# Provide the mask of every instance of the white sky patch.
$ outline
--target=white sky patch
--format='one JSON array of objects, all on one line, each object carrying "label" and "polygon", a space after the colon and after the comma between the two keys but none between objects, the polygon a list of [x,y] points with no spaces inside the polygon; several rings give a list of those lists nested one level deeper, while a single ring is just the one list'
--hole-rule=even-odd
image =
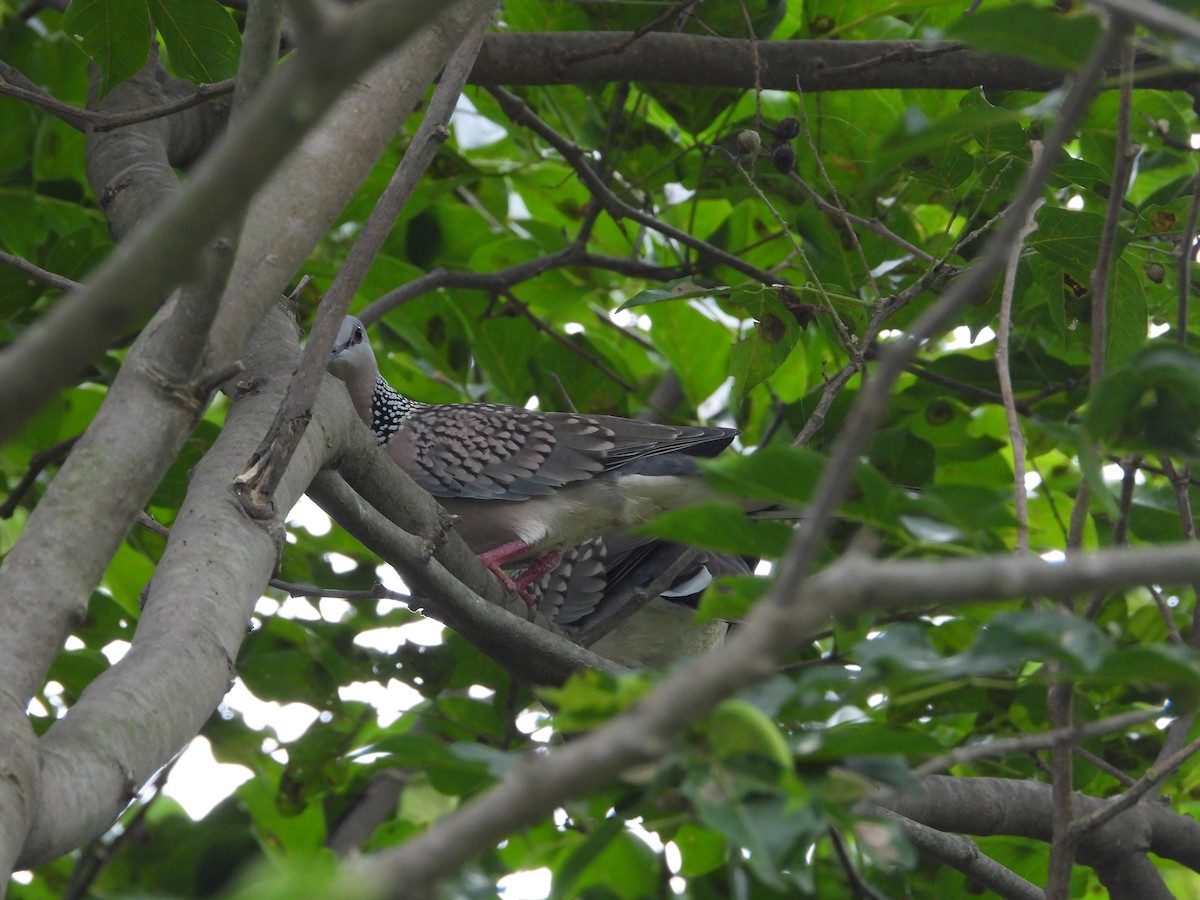
[{"label": "white sky patch", "polygon": [[616,309],[609,313],[610,320],[616,325],[623,328],[632,326],[635,321],[635,316],[630,310]]},{"label": "white sky patch", "polygon": [[1102,468],[1102,474],[1105,480],[1109,482],[1119,482],[1123,480],[1125,472],[1121,466],[1114,463],[1106,465]]},{"label": "white sky patch", "polygon": [[387,655],[394,654],[406,641],[404,630],[402,626],[368,629],[360,632],[355,637],[353,643],[359,646],[376,650]]},{"label": "white sky patch", "polygon": [[302,495],[289,513],[286,524],[300,527],[307,531],[314,536],[323,536],[329,533],[332,527],[332,522],[327,514],[305,495]]},{"label": "white sky patch", "polygon": [[[406,594],[410,593],[408,586],[391,566],[380,564],[375,570],[377,578],[384,587],[394,592]],[[389,604],[386,608],[380,606],[377,611],[382,615],[404,605],[396,601],[381,600],[381,604]]]},{"label": "white sky patch", "polygon": [[199,736],[192,740],[175,764],[163,789],[164,794],[176,800],[193,821],[201,819],[240,785],[253,777],[251,770],[241,765],[220,763],[213,757],[210,744],[206,738]]},{"label": "white sky patch", "polygon": [[991,328],[986,326],[978,332],[973,341],[971,337],[971,330],[965,326],[959,326],[953,330],[944,345],[946,350],[956,350],[977,347],[995,340],[995,332]]},{"label": "white sky patch", "polygon": [[106,657],[110,664],[114,665],[124,657],[132,645],[128,642],[123,640],[114,640],[101,649],[102,654]]},{"label": "white sky patch", "polygon": [[1068,199],[1066,206],[1069,210],[1079,211],[1084,209],[1085,203],[1084,198],[1080,195],[1075,195]]},{"label": "white sky patch", "polygon": [[497,885],[499,897],[503,900],[545,900],[549,897],[552,881],[551,869],[547,868],[514,872],[499,880]]},{"label": "white sky patch", "polygon": [[238,677],[220,705],[226,709],[238,712],[249,729],[259,731],[270,728],[280,743],[285,744],[296,740],[301,737],[319,716],[318,710],[304,703],[294,703],[282,704],[276,701],[264,701],[255,696]]},{"label": "white sky patch", "polygon": [[308,598],[300,597],[290,597],[281,602],[276,614],[282,618],[303,621],[321,621],[321,615],[313,604]]},{"label": "white sky patch", "polygon": [[67,637],[66,641],[64,643],[64,650],[69,651],[75,651],[87,648],[86,645],[79,637],[72,635]]},{"label": "white sky patch", "polygon": [[526,709],[517,716],[515,722],[517,729],[528,736],[533,740],[544,742],[549,740],[553,733],[552,729],[549,724],[549,718],[544,710]]},{"label": "white sky patch", "polygon": [[1033,491],[1041,485],[1042,479],[1039,473],[1032,471],[1027,471],[1024,478],[1025,487],[1027,491]]},{"label": "white sky patch", "polygon": [[1160,336],[1170,330],[1171,325],[1167,323],[1154,323],[1152,322],[1149,327],[1148,332],[1148,338],[1155,338]]},{"label": "white sky patch", "polygon": [[1056,550],[1052,550],[1042,554],[1041,553],[1041,558],[1046,561],[1052,563],[1060,563],[1066,561],[1066,556],[1062,551]]},{"label": "white sky patch", "polygon": [[339,697],[345,701],[359,701],[369,704],[378,711],[378,723],[381,728],[387,728],[392,724],[405,712],[417,706],[423,699],[420,693],[410,686],[396,679],[390,679],[386,685],[376,682],[356,682],[340,687],[338,691]]},{"label": "white sky patch", "polygon": [[461,94],[450,122],[458,146],[463,150],[481,149],[498,142],[507,135],[506,129],[479,113],[476,107],[466,95]]},{"label": "white sky patch", "polygon": [[574,322],[568,322],[563,327],[564,332],[568,335],[573,335],[583,333],[585,330],[584,326],[580,323]]},{"label": "white sky patch", "polygon": [[726,409],[728,405],[733,381],[732,375],[724,381],[712,394],[698,405],[697,412],[701,420],[707,421]]},{"label": "white sky patch", "polygon": [[702,297],[689,300],[688,304],[703,314],[708,318],[732,329],[741,328],[752,320],[748,319],[741,319],[726,312],[713,297]]},{"label": "white sky patch", "polygon": [[347,620],[353,614],[354,606],[350,602],[339,598],[321,598],[318,602],[318,608],[321,616],[324,621],[334,624]]},{"label": "white sky patch", "polygon": [[508,193],[508,215],[511,220],[531,220],[532,216],[522,196],[517,192],[510,189]]},{"label": "white sky patch", "polygon": [[339,553],[333,552],[325,555],[326,560],[335,574],[341,574],[352,571],[358,567],[358,561],[352,558]]},{"label": "white sky patch", "polygon": [[695,195],[695,191],[687,188],[681,183],[670,182],[665,184],[663,190],[666,203],[668,206],[680,204],[689,200]]},{"label": "white sky patch", "polygon": [[427,647],[438,646],[443,642],[445,626],[432,619],[423,618],[415,622],[405,625],[364,630],[355,637],[354,643],[389,655],[394,653],[403,645],[409,643]]}]

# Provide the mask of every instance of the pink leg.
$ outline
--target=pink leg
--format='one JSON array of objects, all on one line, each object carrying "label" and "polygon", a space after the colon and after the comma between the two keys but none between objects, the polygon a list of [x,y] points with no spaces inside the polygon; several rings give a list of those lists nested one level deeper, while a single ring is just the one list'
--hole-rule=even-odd
[{"label": "pink leg", "polygon": [[503,564],[529,551],[530,545],[520,540],[508,542],[479,555],[480,561],[499,578],[505,587],[517,594],[529,607],[537,606],[537,598],[528,590],[529,586],[538,580],[557,565],[561,558],[561,550],[552,550],[532,562],[515,580],[500,568]]},{"label": "pink leg", "polygon": [[481,562],[491,570],[495,571],[500,566],[527,552],[531,546],[522,540],[513,540],[505,543],[478,555]]},{"label": "pink leg", "polygon": [[562,550],[552,550],[536,560],[519,575],[515,581],[520,590],[524,590],[554,568],[560,561],[562,557]]},{"label": "pink leg", "polygon": [[522,540],[513,540],[478,555],[478,559],[496,576],[507,589],[514,592],[531,607],[536,605],[536,600],[527,589],[527,584],[520,586],[502,568],[503,564],[521,555],[529,550],[529,545]]}]

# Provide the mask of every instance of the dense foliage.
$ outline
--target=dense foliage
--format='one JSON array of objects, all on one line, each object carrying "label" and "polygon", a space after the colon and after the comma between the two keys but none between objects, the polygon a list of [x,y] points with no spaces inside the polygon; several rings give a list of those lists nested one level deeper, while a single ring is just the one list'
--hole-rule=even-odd
[{"label": "dense foliage", "polygon": [[[723,490],[801,507],[840,477],[835,516],[800,526],[828,532],[811,562],[820,590],[772,587],[793,532],[779,521],[752,526],[728,506],[668,517],[655,533],[775,563],[709,589],[700,615],[749,620],[757,605],[828,599],[813,629],[753,685],[715,705],[624,778],[563,791],[535,825],[516,817],[491,851],[434,867],[448,895],[487,896],[511,872],[550,869],[555,896],[833,897],[986,895],[1151,897],[1200,893],[1195,709],[1200,696],[1199,564],[1148,571],[1137,553],[1108,557],[1101,575],[1029,583],[1016,575],[1077,554],[1193,541],[1200,370],[1192,333],[1197,171],[1197,4],[978,3],[835,0],[627,4],[504,0],[482,52],[512,78],[467,86],[450,134],[364,274],[351,308],[370,324],[384,377],[409,396],[438,403],[472,399],[676,421],[736,424],[742,437],[708,473]],[[373,896],[372,864],[513,772],[532,750],[563,747],[651,695],[670,673],[579,671],[562,685],[535,684],[449,629],[436,644],[410,639],[420,614],[376,592],[378,558],[344,530],[311,514],[288,526],[276,573],[260,565],[253,579],[350,593],[347,601],[289,599],[275,586],[256,607],[235,662],[241,692],[316,711],[311,726],[289,741],[223,705],[199,729],[218,761],[243,765],[254,775],[197,822],[153,782],[110,829],[54,860],[29,860],[6,820],[4,859],[22,869],[8,896],[327,896],[331,884]],[[245,3],[75,1],[62,13],[47,4],[0,8],[0,336],[14,349],[102,267],[131,229],[110,221],[113,181],[94,182],[99,139],[79,111],[97,107],[144,67],[201,84],[237,75]],[[42,745],[120,670],[175,527],[232,412],[256,389],[236,377],[182,436],[163,471],[92,486],[94,493],[151,491],[146,520],[89,518],[79,496],[52,500],[64,558],[50,571],[82,566],[94,531],[128,535],[80,590],[81,621],[39,595],[12,592],[20,567],[55,598],[68,591],[14,550],[76,440],[95,418],[150,311],[191,277],[210,230],[190,258],[141,260],[168,279],[103,354],[65,356],[81,374],[23,418],[1,451],[1,630],[55,647],[42,670],[14,650],[0,670]],[[616,35],[601,53],[574,48],[571,32],[635,32],[657,38],[726,36],[741,49],[786,41],[960,41],[976,53],[955,72],[955,47],[880,43],[835,92],[621,79],[622,54],[640,38]],[[426,113],[422,101],[288,280],[305,333]],[[524,85],[521,58],[498,38],[540,32],[550,51],[613,67],[611,78]],[[1053,131],[1085,78],[1047,86],[1041,66],[1082,73],[1103,40],[1118,48],[1060,151]],[[104,742],[170,743],[168,738],[90,714],[88,739],[135,788],[180,747],[143,772]],[[263,112],[218,93],[191,157],[173,160],[186,182],[219,133]],[[324,4],[297,3],[282,46],[299,57],[322,53]],[[918,62],[928,85],[854,89],[856,76]],[[235,574],[245,535],[217,529],[205,535],[206,558]],[[199,603],[221,595],[220,571],[180,577]],[[995,274],[985,286],[932,314],[982,264]],[[1124,797],[1129,805],[1099,831],[1091,798]],[[1014,203],[1042,160],[1053,162],[1030,210]],[[970,834],[994,867],[980,866],[946,835]],[[219,653],[180,619],[176,636],[198,654]],[[132,655],[152,660],[159,631],[138,636]],[[368,861],[348,876],[337,860],[354,849]],[[863,594],[839,597],[840,577],[869,583]],[[1027,89],[990,89],[997,69]],[[310,431],[335,432],[318,405]],[[124,411],[127,433],[143,428],[136,408]],[[882,407],[867,403],[872,383],[887,389]],[[190,701],[160,697],[163,714]]]}]

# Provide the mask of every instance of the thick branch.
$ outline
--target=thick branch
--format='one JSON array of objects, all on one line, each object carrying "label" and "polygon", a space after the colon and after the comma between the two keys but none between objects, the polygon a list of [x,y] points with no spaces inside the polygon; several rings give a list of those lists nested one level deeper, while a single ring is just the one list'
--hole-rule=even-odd
[{"label": "thick branch", "polygon": [[[754,41],[678,33],[650,32],[629,44],[630,33],[624,32],[489,34],[469,81],[484,86],[506,86],[634,81],[751,89],[758,74],[763,89],[809,92],[893,88],[1017,90],[1044,91],[1060,86],[1068,73],[1020,59],[961,48],[948,42],[890,41]],[[1138,86],[1181,89],[1196,83],[1195,73],[1175,71],[1162,73],[1162,60],[1142,57],[1134,68]]]},{"label": "thick branch", "polygon": [[[1043,841],[1050,841],[1052,793],[1049,785],[1040,782],[995,778],[966,778],[947,776],[929,776],[920,781],[926,792],[921,796],[889,792],[874,799],[874,804],[941,831],[978,835],[1005,835]],[[1132,866],[1145,874],[1144,868],[1128,861],[1151,853],[1180,863],[1196,871],[1200,866],[1200,823],[1157,804],[1142,803],[1083,838],[1078,847],[1078,860],[1117,880]],[[1086,814],[1103,808],[1109,801],[1077,793],[1072,798],[1073,806]],[[1155,890],[1155,879],[1161,884],[1160,876],[1141,882],[1140,892],[1124,893],[1125,897],[1168,898],[1172,895]]]},{"label": "thick branch", "polygon": [[[161,303],[168,292],[193,271],[197,256],[221,227],[240,215],[281,158],[296,145],[349,84],[377,59],[406,41],[428,19],[445,12],[445,7],[413,2],[402,4],[378,0],[355,7],[329,28],[321,52],[299,53],[294,61],[276,68],[225,141],[198,165],[176,200],[146,219],[82,288],[69,294],[15,342],[0,352],[0,441],[11,437],[48,399],[72,381],[85,366],[145,314]],[[155,260],[172,264],[146,265]]]},{"label": "thick branch", "polygon": [[[92,682],[64,719],[58,720],[38,743],[43,785],[41,801],[22,859],[24,865],[35,865],[76,847],[106,830],[138,788],[194,736],[226,692],[247,620],[276,564],[282,541],[282,521],[262,523],[248,521],[231,495],[230,484],[265,429],[295,361],[279,334],[284,318],[281,312],[258,342],[257,358],[249,359],[254,389],[233,402],[220,437],[192,474],[188,494],[148,590],[147,600],[128,655]],[[326,433],[313,429],[282,486],[280,495],[294,502],[331,449],[321,443]]]}]

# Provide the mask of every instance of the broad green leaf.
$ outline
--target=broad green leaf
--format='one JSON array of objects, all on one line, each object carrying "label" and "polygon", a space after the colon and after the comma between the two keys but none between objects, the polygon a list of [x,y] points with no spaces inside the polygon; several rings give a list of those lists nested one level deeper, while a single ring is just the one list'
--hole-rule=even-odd
[{"label": "broad green leaf", "polygon": [[808,501],[825,465],[825,457],[810,450],[773,443],[747,455],[728,453],[699,463],[715,489],[738,496],[751,497],[776,502],[800,505]]},{"label": "broad green leaf", "polygon": [[773,720],[752,704],[741,698],[731,698],[721,703],[710,715],[708,723],[711,750],[716,756],[725,758],[748,754],[761,756],[771,760],[785,770],[789,769],[792,763],[792,755],[782,732]]},{"label": "broad green leaf", "polygon": [[703,875],[716,870],[724,863],[728,852],[728,844],[718,832],[688,822],[683,824],[672,837],[672,841],[680,851],[680,875],[686,878]]},{"label": "broad green leaf", "polygon": [[1083,418],[1084,425],[1091,436],[1121,446],[1164,449],[1194,455],[1196,451],[1196,436],[1200,429],[1200,355],[1193,349],[1173,344],[1154,344],[1137,351],[1123,368],[1105,377],[1094,389]]},{"label": "broad green leaf", "polygon": [[646,312],[653,323],[652,338],[656,350],[664,355],[677,377],[691,406],[698,406],[715,392],[728,376],[731,335],[726,327],[684,302],[656,306]]},{"label": "broad green leaf", "polygon": [[1141,278],[1131,265],[1123,259],[1117,262],[1111,277],[1108,293],[1109,317],[1108,340],[1106,364],[1109,371],[1116,371],[1123,367],[1146,342],[1148,313],[1146,297]]},{"label": "broad green leaf", "polygon": [[692,791],[692,797],[702,822],[709,828],[721,834],[732,843],[749,850],[749,864],[757,877],[776,890],[784,891],[789,878],[784,872],[784,862],[802,840],[810,839],[821,831],[822,823],[809,807],[796,808],[783,796],[738,796],[729,794],[727,785],[715,780]]},{"label": "broad green leaf", "polygon": [[745,316],[753,319],[753,325],[732,348],[730,370],[734,378],[734,398],[744,397],[750,390],[773,374],[789,357],[799,338],[797,300],[785,298],[784,292],[759,287],[735,290],[726,302]]},{"label": "broad green leaf", "polygon": [[1078,212],[1053,206],[1044,206],[1036,215],[1038,227],[1027,241],[1027,246],[1063,268],[1085,283],[1096,260],[1097,249],[1103,229],[1103,217],[1090,213]]},{"label": "broad green leaf", "polygon": [[947,30],[947,38],[961,41],[974,48],[1030,60],[1041,65],[1071,70],[1081,67],[1100,33],[1100,22],[1095,16],[1072,16],[1027,3],[1017,3],[1004,7],[986,7],[962,16]]},{"label": "broad green leaf", "polygon": [[752,521],[737,507],[728,503],[713,502],[665,513],[640,529],[638,533],[667,539],[682,543],[744,555],[775,558],[781,557],[791,542],[792,527],[780,521]]},{"label": "broad green leaf", "polygon": [[181,75],[197,83],[212,83],[230,78],[236,74],[241,41],[237,26],[225,8],[213,0],[149,0],[155,25],[162,36],[173,68]]},{"label": "broad green leaf", "polygon": [[140,71],[147,61],[154,29],[146,0],[76,0],[68,7],[63,24],[64,29],[76,41],[85,54],[95,62],[100,71],[100,94],[107,94],[115,85]]},{"label": "broad green leaf", "polygon": [[[629,900],[652,896],[659,886],[661,866],[657,854],[643,841],[622,829],[623,823],[620,819],[608,820],[590,837],[585,855],[578,860],[581,864],[577,870],[568,860],[570,878],[564,884],[563,890],[568,892],[557,896],[590,896],[599,894]],[[558,889],[557,878],[554,886]]]}]

